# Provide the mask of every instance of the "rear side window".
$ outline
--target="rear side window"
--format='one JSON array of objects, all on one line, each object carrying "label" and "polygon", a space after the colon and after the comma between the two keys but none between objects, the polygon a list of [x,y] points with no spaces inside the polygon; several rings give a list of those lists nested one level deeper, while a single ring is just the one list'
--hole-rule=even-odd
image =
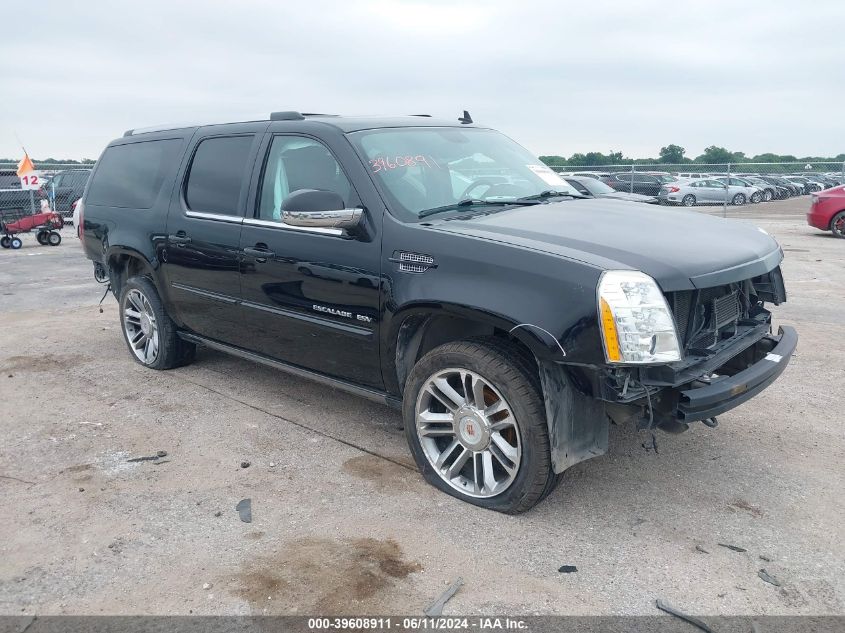
[{"label": "rear side window", "polygon": [[109,147],[101,157],[88,194],[87,204],[124,208],[147,209],[152,207],[160,191],[166,173],[173,165],[177,157],[181,144],[180,139],[169,139],[140,142]]},{"label": "rear side window", "polygon": [[233,215],[240,214],[239,201],[242,187],[245,180],[247,163],[254,137],[246,136],[209,138],[200,142],[195,153],[190,169],[185,190],[185,199],[188,208],[194,211]]}]

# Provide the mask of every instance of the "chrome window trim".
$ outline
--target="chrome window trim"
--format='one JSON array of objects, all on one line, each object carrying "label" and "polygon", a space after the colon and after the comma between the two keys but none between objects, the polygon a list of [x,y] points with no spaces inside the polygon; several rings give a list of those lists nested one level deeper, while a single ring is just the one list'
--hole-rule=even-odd
[{"label": "chrome window trim", "polygon": [[280,221],[271,221],[251,218],[243,219],[243,224],[245,225],[277,229],[288,230],[336,236],[342,236],[344,232],[342,229],[315,227],[308,227],[296,226],[284,223]]},{"label": "chrome window trim", "polygon": [[186,209],[184,212],[185,216],[190,218],[211,220],[237,224],[243,223],[244,219],[242,216],[192,211]]}]

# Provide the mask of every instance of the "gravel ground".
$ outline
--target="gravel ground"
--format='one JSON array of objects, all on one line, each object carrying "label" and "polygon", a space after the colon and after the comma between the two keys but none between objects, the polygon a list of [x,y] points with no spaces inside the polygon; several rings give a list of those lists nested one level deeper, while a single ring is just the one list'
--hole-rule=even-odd
[{"label": "gravel ground", "polygon": [[[698,424],[682,435],[656,435],[658,451],[643,448],[652,438],[631,428],[612,428],[610,453],[571,468],[559,489],[534,511],[512,518],[461,503],[426,486],[412,465],[396,411],[215,352],[201,351],[195,365],[168,372],[149,372],[132,361],[121,338],[115,301],[110,295],[98,312],[101,291],[69,230],[58,248],[40,247],[28,236],[21,251],[0,250],[0,435],[0,487],[4,508],[0,522],[0,614],[160,614],[419,613],[459,575],[465,582],[444,613],[575,614],[654,614],[654,600],[660,597],[692,614],[843,614],[845,605],[843,434],[840,411],[845,358],[840,346],[845,330],[845,243],[804,225],[805,199],[730,209],[730,216],[750,218],[782,242],[789,303],[776,309],[776,322],[796,325],[801,335],[800,349],[780,380],[762,395],[722,417],[715,431]],[[253,522],[241,523],[234,505],[250,497]],[[757,577],[761,568],[782,583],[778,588]],[[561,565],[577,565],[576,573],[558,573]],[[127,460],[167,452],[155,461]]]}]

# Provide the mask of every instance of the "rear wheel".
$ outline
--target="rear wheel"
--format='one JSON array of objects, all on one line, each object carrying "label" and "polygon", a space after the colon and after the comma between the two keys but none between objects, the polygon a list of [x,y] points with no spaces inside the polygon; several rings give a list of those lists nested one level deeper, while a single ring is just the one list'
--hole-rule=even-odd
[{"label": "rear wheel", "polygon": [[555,487],[559,479],[552,469],[545,410],[536,369],[519,348],[507,342],[484,338],[447,343],[426,354],[414,367],[406,385],[403,410],[407,440],[417,465],[427,481],[444,492],[475,505],[507,513],[521,513],[537,503]]},{"label": "rear wheel", "polygon": [[731,203],[735,206],[743,206],[746,202],[746,196],[741,193],[737,193],[733,198]]},{"label": "rear wheel", "polygon": [[47,234],[47,243],[51,246],[58,246],[62,240],[61,236],[58,232],[52,231]]},{"label": "rear wheel", "polygon": [[831,221],[831,230],[834,236],[841,238],[845,238],[845,211],[841,211],[835,215]]},{"label": "rear wheel", "polygon": [[8,236],[3,236],[0,240],[0,246],[3,248],[7,248],[7,249],[11,247],[11,238]]},{"label": "rear wheel", "polygon": [[45,231],[39,231],[36,236],[36,238],[39,244],[43,245],[47,245],[47,232]]},{"label": "rear wheel", "polygon": [[168,369],[191,363],[195,354],[195,346],[180,339],[176,333],[176,325],[167,314],[152,281],[147,277],[133,277],[128,280],[122,289],[119,303],[122,327],[125,340],[134,359],[144,366],[160,370]]},{"label": "rear wheel", "polygon": [[693,207],[696,203],[696,197],[692,194],[686,194],[682,200],[682,204],[687,207]]},{"label": "rear wheel", "polygon": [[22,241],[21,239],[16,237],[12,237],[10,243],[11,248],[14,249],[20,249],[22,246]]}]

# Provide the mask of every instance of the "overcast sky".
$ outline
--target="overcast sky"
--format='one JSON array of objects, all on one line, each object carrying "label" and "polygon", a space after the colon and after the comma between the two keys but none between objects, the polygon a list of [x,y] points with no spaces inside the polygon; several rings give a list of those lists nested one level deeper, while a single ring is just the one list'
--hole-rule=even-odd
[{"label": "overcast sky", "polygon": [[680,144],[693,157],[711,143],[752,154],[836,155],[845,151],[843,122],[845,99],[845,3],[840,0],[797,1],[761,0],[692,3],[631,0],[624,2],[498,1],[360,1],[348,0],[187,2],[151,0],[133,3],[38,1],[36,10],[24,2],[4,7],[0,33],[0,157],[20,157],[17,135],[34,158],[96,158],[107,142],[127,129],[163,123],[236,120],[288,109],[347,114],[429,114],[454,120],[465,107],[476,121],[504,131],[539,155],[616,150],[635,157],[656,156],[661,145]]}]

